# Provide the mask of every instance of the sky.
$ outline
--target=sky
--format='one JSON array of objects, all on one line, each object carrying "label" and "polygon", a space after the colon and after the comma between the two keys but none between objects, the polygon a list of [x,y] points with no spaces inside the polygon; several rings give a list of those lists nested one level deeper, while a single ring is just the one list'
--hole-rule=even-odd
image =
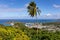
[{"label": "sky", "polygon": [[[35,19],[35,17],[31,17],[28,12],[27,9],[28,4],[33,0],[0,0],[0,19]],[[37,8],[38,6],[41,11],[41,13],[42,14],[38,15],[38,19],[60,19],[60,0],[34,0],[35,4],[36,2]]]}]

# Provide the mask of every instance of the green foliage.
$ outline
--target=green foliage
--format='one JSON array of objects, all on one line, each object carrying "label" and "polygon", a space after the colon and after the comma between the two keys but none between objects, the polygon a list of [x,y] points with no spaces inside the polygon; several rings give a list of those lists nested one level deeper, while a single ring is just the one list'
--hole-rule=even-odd
[{"label": "green foliage", "polygon": [[38,35],[37,32],[36,28],[28,28],[24,26],[22,25],[24,24],[18,23],[19,25],[18,29],[21,29],[25,34],[26,35],[31,39],[29,40],[60,40],[60,32],[58,31],[54,32],[41,29],[38,29]]},{"label": "green foliage", "polygon": [[23,24],[25,23],[18,23],[18,22],[14,24],[14,27],[18,29],[21,29],[22,31],[26,31],[30,28],[28,28]]},{"label": "green foliage", "polygon": [[[16,24],[15,27],[9,26],[4,26],[0,27],[0,40],[60,40],[60,31],[58,31],[54,32],[41,29],[38,29],[38,33],[37,35],[37,30],[33,28],[29,28],[25,27],[23,23],[16,23]],[[17,28],[16,26],[17,24],[18,26]]]},{"label": "green foliage", "polygon": [[28,36],[24,34],[25,33],[20,30],[12,27],[3,27],[5,28],[0,27],[0,40],[29,40],[29,37]]},{"label": "green foliage", "polygon": [[45,35],[41,37],[41,40],[50,40],[49,36],[45,36]]},{"label": "green foliage", "polygon": [[37,16],[37,12],[40,16],[41,10],[40,11],[38,7],[37,7],[35,2],[33,1],[32,3],[31,1],[27,7],[29,14],[30,16],[31,14],[31,17]]},{"label": "green foliage", "polygon": [[36,15],[36,9],[37,11],[36,7],[36,3],[34,2],[30,2],[27,8],[29,13],[32,17],[35,15]]},{"label": "green foliage", "polygon": [[60,22],[47,22],[49,23],[44,23],[41,25],[53,25],[57,26],[60,25]]}]

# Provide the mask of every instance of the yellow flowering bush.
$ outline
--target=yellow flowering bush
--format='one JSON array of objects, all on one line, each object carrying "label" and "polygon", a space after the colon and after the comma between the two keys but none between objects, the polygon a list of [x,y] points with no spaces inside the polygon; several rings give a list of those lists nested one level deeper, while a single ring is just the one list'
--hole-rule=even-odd
[{"label": "yellow flowering bush", "polygon": [[0,27],[0,40],[30,40],[28,36],[23,33],[25,32],[23,32],[19,29],[18,29],[11,27],[4,27],[6,28]]}]

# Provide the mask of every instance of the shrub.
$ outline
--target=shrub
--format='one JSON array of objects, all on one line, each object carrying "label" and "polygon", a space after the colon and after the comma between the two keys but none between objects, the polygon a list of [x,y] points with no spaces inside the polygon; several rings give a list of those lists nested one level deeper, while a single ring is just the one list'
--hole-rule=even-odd
[{"label": "shrub", "polygon": [[25,33],[20,30],[12,27],[6,27],[4,28],[0,27],[0,40],[30,40],[28,36],[24,34]]}]

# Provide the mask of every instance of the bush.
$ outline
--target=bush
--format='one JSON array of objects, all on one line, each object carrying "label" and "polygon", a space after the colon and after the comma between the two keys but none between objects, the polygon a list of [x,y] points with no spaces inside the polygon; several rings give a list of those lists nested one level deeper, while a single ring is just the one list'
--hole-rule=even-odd
[{"label": "bush", "polygon": [[0,27],[0,40],[29,40],[29,37],[28,36],[24,34],[25,33],[20,30],[12,27],[6,27],[4,28]]},{"label": "bush", "polygon": [[41,40],[50,40],[49,36],[45,35],[47,36],[43,36],[42,35]]}]

